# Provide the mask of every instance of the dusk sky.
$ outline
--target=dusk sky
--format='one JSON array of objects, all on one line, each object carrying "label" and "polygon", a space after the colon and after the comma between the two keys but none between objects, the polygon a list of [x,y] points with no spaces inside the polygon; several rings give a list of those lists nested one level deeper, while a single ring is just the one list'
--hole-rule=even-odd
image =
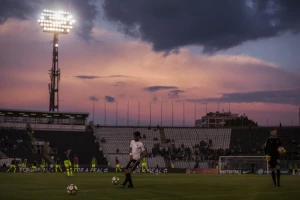
[{"label": "dusk sky", "polygon": [[48,110],[49,104],[48,84],[50,80],[48,72],[52,64],[52,44],[53,34],[43,32],[37,21],[44,9],[62,10],[71,12],[76,21],[71,34],[59,36],[59,66],[61,70],[60,93],[60,111],[88,112],[92,115],[92,100],[95,99],[95,123],[104,124],[104,100],[107,104],[107,124],[116,125],[116,102],[118,102],[118,125],[126,125],[127,105],[129,100],[130,125],[137,125],[138,111],[138,102],[140,102],[140,125],[149,125],[150,102],[152,102],[152,124],[160,124],[160,109],[163,102],[163,125],[171,125],[172,102],[174,102],[174,123],[178,126],[183,125],[183,101],[185,108],[185,125],[190,126],[194,124],[194,108],[196,104],[196,118],[201,118],[206,112],[206,101],[208,112],[229,111],[229,101],[232,113],[246,114],[260,125],[278,125],[281,121],[283,125],[299,125],[300,85],[300,1],[295,0],[85,0],[0,0],[0,108],[38,110]]}]

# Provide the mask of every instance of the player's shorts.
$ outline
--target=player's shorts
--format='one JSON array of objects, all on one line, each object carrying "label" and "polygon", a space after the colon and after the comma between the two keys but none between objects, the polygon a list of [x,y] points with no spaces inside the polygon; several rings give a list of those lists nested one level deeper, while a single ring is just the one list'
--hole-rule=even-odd
[{"label": "player's shorts", "polygon": [[64,160],[64,163],[65,167],[71,167],[71,162],[68,160]]},{"label": "player's shorts", "polygon": [[120,168],[120,164],[116,164],[116,168]]},{"label": "player's shorts", "polygon": [[269,162],[269,168],[275,168],[277,164],[278,166],[280,163],[280,157],[276,155],[277,156],[272,156],[272,154]]},{"label": "player's shorts", "polygon": [[141,162],[137,162],[137,160],[133,159],[131,160],[130,160],[125,169],[127,169],[132,168],[130,169],[135,170],[140,163]]}]

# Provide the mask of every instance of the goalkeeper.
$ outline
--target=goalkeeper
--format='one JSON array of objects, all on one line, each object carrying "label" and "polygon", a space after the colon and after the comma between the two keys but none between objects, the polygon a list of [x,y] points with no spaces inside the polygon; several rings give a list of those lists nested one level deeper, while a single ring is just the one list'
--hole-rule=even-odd
[{"label": "goalkeeper", "polygon": [[[265,150],[266,160],[269,162],[269,166],[272,170],[272,177],[275,188],[276,186],[280,187],[280,174],[281,176],[280,167],[280,153],[285,153],[285,150],[282,146],[281,148],[281,143],[278,137],[277,136],[277,130],[271,130],[270,133],[271,136],[266,140],[265,146]],[[277,179],[277,183],[276,181]]]}]

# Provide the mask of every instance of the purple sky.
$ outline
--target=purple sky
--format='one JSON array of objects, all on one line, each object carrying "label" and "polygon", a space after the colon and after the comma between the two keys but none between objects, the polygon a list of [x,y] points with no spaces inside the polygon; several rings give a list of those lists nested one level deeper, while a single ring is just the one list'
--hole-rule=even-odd
[{"label": "purple sky", "polygon": [[163,125],[171,125],[172,102],[174,102],[174,123],[179,126],[183,124],[183,101],[185,105],[185,125],[194,125],[194,107],[196,103],[196,119],[206,114],[205,101],[208,105],[208,111],[217,112],[219,101],[219,111],[228,111],[230,102],[232,112],[247,115],[261,125],[277,125],[281,122],[285,125],[298,125],[298,110],[300,103],[300,59],[299,55],[300,37],[298,30],[300,15],[300,2],[291,0],[263,1],[218,0],[210,1],[155,0],[151,1],[127,0],[88,1],[74,0],[55,0],[53,5],[43,0],[9,0],[11,1],[0,0],[0,87],[1,93],[0,108],[48,110],[48,91],[47,87],[49,80],[48,71],[51,66],[52,34],[43,33],[36,21],[43,9],[60,9],[70,11],[76,20],[73,31],[68,35],[59,35],[59,66],[62,72],[60,86],[61,111],[83,111],[92,113],[92,99],[96,97],[95,108],[95,121],[100,124],[104,123],[104,103],[106,99],[107,113],[107,124],[116,125],[116,102],[118,102],[118,125],[127,125],[127,103],[130,102],[130,125],[137,125],[138,113],[138,102],[140,102],[140,125],[149,125],[150,102],[152,102],[152,124],[160,124],[160,116],[161,102],[163,102]]}]

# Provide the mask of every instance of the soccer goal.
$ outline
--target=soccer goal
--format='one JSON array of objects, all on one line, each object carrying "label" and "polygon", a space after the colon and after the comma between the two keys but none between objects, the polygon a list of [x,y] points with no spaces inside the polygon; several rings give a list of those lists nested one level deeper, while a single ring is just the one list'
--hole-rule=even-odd
[{"label": "soccer goal", "polygon": [[251,173],[258,174],[269,174],[268,163],[265,158],[265,156],[220,156],[219,159],[219,173],[222,174],[253,174]]}]

